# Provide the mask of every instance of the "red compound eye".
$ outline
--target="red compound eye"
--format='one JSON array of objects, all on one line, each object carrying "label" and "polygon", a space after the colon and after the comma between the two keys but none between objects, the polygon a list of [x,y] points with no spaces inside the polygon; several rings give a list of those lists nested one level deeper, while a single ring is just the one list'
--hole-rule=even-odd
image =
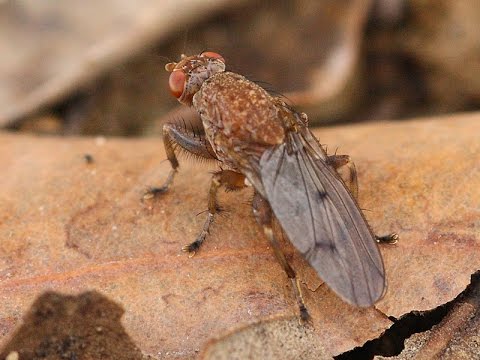
[{"label": "red compound eye", "polygon": [[183,71],[179,70],[172,72],[169,77],[169,87],[172,94],[174,97],[179,98],[182,94],[183,93],[186,79],[186,76]]},{"label": "red compound eye", "polygon": [[224,63],[225,63],[225,61],[223,57],[219,54],[215,52],[206,51],[201,54],[202,56],[212,58],[217,59]]}]

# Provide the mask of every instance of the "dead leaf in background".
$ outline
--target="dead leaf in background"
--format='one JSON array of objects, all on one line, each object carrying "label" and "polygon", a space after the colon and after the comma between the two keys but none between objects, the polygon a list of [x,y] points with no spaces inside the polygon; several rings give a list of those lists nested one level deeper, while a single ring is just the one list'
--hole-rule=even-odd
[{"label": "dead leaf in background", "polygon": [[196,0],[170,1],[143,0],[134,4],[123,0],[115,0],[78,7],[77,1],[31,1],[3,2],[0,6],[0,50],[3,55],[0,65],[0,123],[24,130],[62,134],[93,134],[128,135],[149,134],[159,128],[159,119],[176,104],[167,91],[167,74],[162,70],[167,57],[175,61],[182,53],[195,53],[207,49],[221,53],[233,70],[260,82],[266,87],[286,94],[293,103],[309,114],[311,122],[359,121],[367,119],[408,118],[412,116],[478,109],[480,85],[478,79],[478,3],[473,0],[449,1],[361,0],[337,1],[333,0],[311,1],[258,2],[237,0],[200,1]]},{"label": "dead leaf in background", "polygon": [[442,0],[409,0],[410,16],[403,30],[399,32],[399,45],[404,51],[408,55],[425,69],[425,80],[428,93],[435,100],[434,104],[441,110],[442,108],[450,111],[461,110],[469,107],[480,100],[480,59],[479,55],[480,41],[477,30],[480,19],[480,3],[475,0],[460,0],[456,1]]},{"label": "dead leaf in background", "polygon": [[2,58],[0,65],[0,83],[2,87],[0,94],[0,125],[4,126],[39,109],[62,99],[73,91],[80,88],[103,72],[156,41],[166,38],[168,34],[215,10],[241,1],[225,0],[208,1],[190,0],[160,1],[156,0],[126,1],[122,0],[94,1],[30,1],[9,1],[0,3],[0,51]]},{"label": "dead leaf in background", "polygon": [[[254,79],[271,82],[271,88],[286,93],[294,103],[308,109],[311,119],[320,114],[331,121],[351,111],[352,106],[360,101],[364,92],[355,90],[357,66],[363,31],[371,4],[371,0],[352,0],[341,2],[331,0],[317,1],[301,0],[277,3],[222,0],[207,2],[193,0],[180,2],[143,0],[134,4],[121,0],[110,0],[106,3],[84,4],[79,8],[76,2],[10,2],[3,5],[4,21],[0,21],[1,52],[7,55],[0,64],[0,125],[7,125],[40,109],[60,108],[65,134],[131,134],[147,133],[151,128],[147,125],[174,104],[167,89],[167,75],[163,70],[166,56],[177,60],[182,52],[195,53],[208,48],[221,53],[227,60],[229,66]],[[37,117],[27,120],[26,128],[35,129]],[[100,17],[95,14],[109,14]]]},{"label": "dead leaf in background", "polygon": [[[126,330],[142,352],[161,358],[191,358],[213,337],[219,337],[227,331],[268,318],[295,315],[296,309],[289,282],[252,217],[248,192],[221,194],[221,203],[227,211],[214,225],[212,234],[200,252],[192,260],[180,251],[181,246],[195,238],[203,223],[203,214],[195,216],[205,209],[210,176],[207,169],[195,167],[184,161],[174,187],[163,197],[142,203],[140,199],[146,186],[158,184],[165,179],[168,169],[161,142],[157,139],[141,140],[54,138],[7,134],[3,133],[0,142],[0,154],[5,176],[1,176],[0,215],[0,299],[0,330],[3,346],[35,297],[48,289],[73,294],[95,289],[127,309],[122,321]],[[327,128],[316,132],[322,142],[351,155],[357,164],[360,182],[360,203],[376,233],[399,232],[401,239],[398,246],[382,246],[388,278],[388,293],[375,309],[356,309],[344,303],[312,275],[312,269],[285,243],[287,253],[305,285],[305,298],[312,315],[318,344],[330,355],[339,354],[381,334],[391,323],[386,316],[399,317],[413,310],[429,310],[451,300],[468,286],[471,274],[480,268],[479,216],[479,114],[440,119]],[[94,162],[85,162],[84,154],[89,154]]]},{"label": "dead leaf in background", "polygon": [[[313,1],[305,0],[290,1],[273,6],[269,3],[257,4],[246,4],[243,9],[230,11],[228,25],[215,23],[215,20],[201,26],[191,35],[191,42],[196,45],[188,54],[200,52],[205,48],[213,49],[226,59],[227,69],[247,76],[273,92],[280,91],[284,94],[286,101],[307,112],[312,123],[316,123],[317,118],[321,118],[323,123],[332,122],[352,111],[366,95],[362,88],[359,64],[364,31],[372,3],[370,0],[352,0],[339,2],[334,0]],[[162,125],[166,122],[177,119],[179,115],[187,121],[195,121],[195,115],[183,107],[178,107],[156,120],[152,131],[160,134]],[[177,52],[172,60],[177,62],[181,53]],[[212,28],[218,31],[212,37]],[[271,39],[281,39],[281,41],[271,41]],[[162,96],[169,96],[168,92]]]}]

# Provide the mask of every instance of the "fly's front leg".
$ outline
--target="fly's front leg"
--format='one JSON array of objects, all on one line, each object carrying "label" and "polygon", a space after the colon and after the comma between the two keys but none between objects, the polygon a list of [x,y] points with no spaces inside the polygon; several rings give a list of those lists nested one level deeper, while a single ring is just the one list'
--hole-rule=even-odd
[{"label": "fly's front leg", "polygon": [[231,170],[220,170],[213,175],[208,196],[208,214],[202,230],[200,234],[195,241],[183,247],[182,250],[189,253],[193,256],[200,247],[209,232],[209,229],[214,219],[215,214],[217,213],[219,209],[217,199],[218,189],[222,186],[231,191],[235,190],[239,190],[246,187],[244,175]]},{"label": "fly's front leg", "polygon": [[175,153],[175,148],[177,145],[186,151],[200,157],[208,159],[216,159],[215,154],[210,144],[203,135],[194,129],[188,129],[186,125],[182,126],[168,123],[163,126],[163,138],[166,155],[171,165],[171,169],[166,181],[162,186],[149,188],[144,195],[144,199],[149,199],[159,194],[166,192],[171,185],[177,172],[179,167],[179,163]]},{"label": "fly's front leg", "polygon": [[304,302],[301,289],[300,284],[295,272],[287,261],[282,251],[278,242],[273,233],[272,224],[272,211],[270,206],[266,200],[261,197],[258,193],[255,193],[253,201],[253,212],[256,219],[260,226],[262,226],[264,232],[272,246],[277,259],[286,273],[289,279],[291,280],[293,289],[299,309],[301,322],[307,322],[310,318],[309,314]]},{"label": "fly's front leg", "polygon": [[[335,168],[335,170],[343,166],[347,166],[349,173],[349,180],[348,182],[350,191],[356,200],[358,200],[358,182],[356,168],[354,162],[351,160],[349,155],[332,155],[327,157],[327,162]],[[399,238],[398,233],[391,233],[391,234],[380,236],[375,234],[375,238],[378,243],[388,244],[392,245],[397,243]]]}]

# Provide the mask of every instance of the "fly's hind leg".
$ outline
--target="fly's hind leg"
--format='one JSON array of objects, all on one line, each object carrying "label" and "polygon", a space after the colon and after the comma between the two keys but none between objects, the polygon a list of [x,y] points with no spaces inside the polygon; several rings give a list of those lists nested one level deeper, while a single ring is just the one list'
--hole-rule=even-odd
[{"label": "fly's hind leg", "polygon": [[[354,163],[351,159],[349,155],[331,155],[327,157],[327,162],[336,170],[346,165],[349,172],[349,177],[347,182],[350,191],[356,200],[358,200],[358,184],[357,173],[356,168]],[[378,243],[387,244],[397,244],[399,237],[397,233],[391,233],[391,234],[380,236],[375,234],[375,238]]]},{"label": "fly's hind leg", "polygon": [[218,190],[221,186],[225,187],[227,191],[232,191],[239,190],[246,187],[244,175],[231,170],[221,170],[213,174],[210,188],[208,196],[208,214],[202,230],[200,234],[195,241],[183,247],[182,250],[189,253],[192,257],[200,247],[204,241],[209,232],[209,229],[214,219],[215,214],[217,213],[219,209],[217,199],[217,194]]},{"label": "fly's hind leg", "polygon": [[166,155],[171,165],[171,169],[165,183],[159,187],[150,187],[145,193],[143,197],[145,199],[149,199],[159,194],[166,192],[171,185],[178,170],[179,164],[175,151],[177,145],[186,151],[202,158],[211,159],[216,159],[215,154],[210,144],[199,130],[193,129],[195,128],[188,129],[186,125],[182,126],[175,124],[168,123],[163,125],[163,138]]},{"label": "fly's hind leg", "polygon": [[256,219],[260,226],[262,226],[264,232],[272,246],[277,259],[286,273],[289,279],[291,280],[293,289],[299,309],[301,322],[305,322],[309,320],[310,316],[304,302],[301,289],[300,284],[295,272],[287,261],[282,251],[278,242],[273,233],[272,222],[272,211],[270,206],[266,200],[261,197],[258,193],[255,193],[253,201],[253,212]]}]

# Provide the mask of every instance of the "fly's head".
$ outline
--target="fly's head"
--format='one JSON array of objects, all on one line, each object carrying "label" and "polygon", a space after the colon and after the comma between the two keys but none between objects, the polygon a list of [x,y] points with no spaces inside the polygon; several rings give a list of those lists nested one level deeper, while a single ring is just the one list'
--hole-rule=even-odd
[{"label": "fly's head", "polygon": [[222,56],[214,52],[203,52],[198,55],[188,56],[182,55],[181,60],[177,63],[170,63],[166,64],[165,69],[171,73],[169,79],[169,85],[172,95],[176,97],[178,101],[186,105],[190,106],[194,95],[200,88],[203,82],[213,75],[225,71],[225,61]]}]

